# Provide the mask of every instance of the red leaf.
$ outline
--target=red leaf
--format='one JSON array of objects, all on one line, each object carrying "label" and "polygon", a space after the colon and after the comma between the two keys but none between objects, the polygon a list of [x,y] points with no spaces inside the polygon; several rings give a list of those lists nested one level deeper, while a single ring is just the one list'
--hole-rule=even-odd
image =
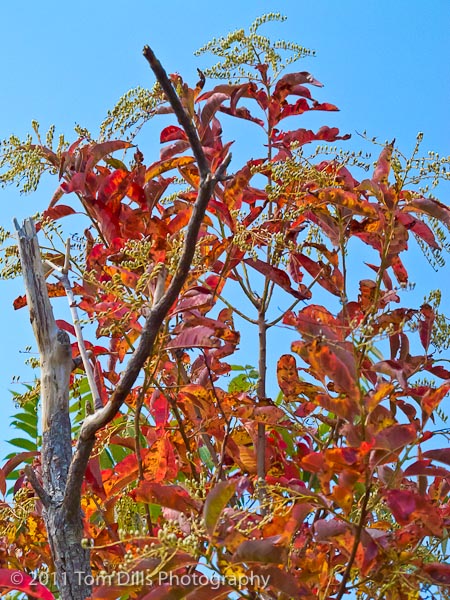
[{"label": "red leaf", "polygon": [[450,448],[442,448],[440,449],[434,449],[423,452],[423,457],[438,461],[450,466]]},{"label": "red leaf", "polygon": [[161,131],[160,138],[160,143],[164,143],[169,141],[180,140],[187,140],[187,136],[183,129],[174,125],[170,125]]},{"label": "red leaf", "polygon": [[66,331],[75,337],[76,337],[76,334],[75,329],[73,325],[64,320],[58,319],[60,320],[56,320],[56,324],[59,329]]},{"label": "red leaf", "polygon": [[[59,205],[48,209],[43,212],[42,217],[43,220],[46,219],[54,221],[66,216],[77,213],[72,207],[65,205]],[[40,228],[40,223],[38,223],[36,227],[37,232]]]},{"label": "red leaf", "polygon": [[281,535],[277,535],[258,540],[246,540],[239,545],[232,558],[232,562],[246,562],[254,562],[266,564],[284,564],[287,557],[287,548],[279,544],[283,539]]},{"label": "red leaf", "polygon": [[224,191],[223,201],[229,210],[240,210],[242,203],[243,193],[247,186],[252,175],[249,166],[245,165],[241,170],[236,173],[231,181],[227,185]]},{"label": "red leaf", "polygon": [[155,390],[152,394],[150,403],[150,407],[151,413],[154,419],[156,429],[164,428],[168,421],[169,415],[169,404],[166,398],[159,390]]},{"label": "red leaf", "polygon": [[276,283],[286,291],[295,297],[301,300],[308,299],[311,297],[311,292],[305,288],[301,291],[298,291],[292,288],[289,276],[285,272],[278,268],[270,265],[258,259],[245,259],[245,262]]},{"label": "red leaf", "polygon": [[391,165],[391,161],[395,140],[394,140],[382,150],[378,159],[374,173],[372,177],[373,183],[378,184],[387,185]]},{"label": "red leaf", "polygon": [[4,569],[0,569],[0,589],[5,591],[10,590],[18,590],[34,598],[38,598],[40,600],[54,600],[54,596],[49,589],[24,572],[16,570]]},{"label": "red leaf", "polygon": [[400,525],[408,525],[417,506],[417,496],[412,492],[404,490],[389,490],[387,493],[387,503],[395,518]]},{"label": "red leaf", "polygon": [[220,342],[215,336],[215,330],[209,327],[199,325],[187,328],[174,338],[167,343],[166,348],[168,349],[183,348],[191,348],[195,347],[204,348],[215,348],[220,346]]},{"label": "red leaf", "polygon": [[448,477],[450,476],[450,472],[442,467],[437,467],[432,465],[430,459],[422,459],[424,460],[419,460],[410,465],[404,472],[404,475],[407,477],[421,475],[431,476]]},{"label": "red leaf", "polygon": [[213,535],[218,521],[223,510],[235,493],[237,485],[237,481],[230,480],[228,481],[221,481],[214,486],[207,496],[204,507],[203,514],[206,529],[211,536]]},{"label": "red leaf", "polygon": [[26,295],[20,295],[22,296],[18,296],[13,302],[13,306],[14,310],[18,310],[26,306],[27,304],[27,302]]},{"label": "red leaf", "polygon": [[195,161],[194,157],[188,156],[183,156],[181,157],[173,158],[168,160],[158,161],[149,166],[146,171],[145,176],[145,181],[146,183],[165,172],[174,168],[189,165]]},{"label": "red leaf", "polygon": [[220,109],[223,113],[240,118],[254,122],[264,128],[265,124],[263,120],[253,116],[248,109],[244,107],[240,107],[233,110],[230,108],[222,106]]},{"label": "red leaf", "polygon": [[9,474],[9,473],[13,471],[19,464],[26,461],[31,458],[33,458],[39,454],[37,451],[28,451],[24,452],[20,452],[8,460],[3,467],[3,472],[6,478]]},{"label": "red leaf", "polygon": [[272,95],[280,99],[284,99],[288,94],[292,93],[292,89],[295,89],[295,86],[305,84],[313,85],[319,87],[323,87],[323,84],[318,81],[308,72],[298,72],[294,73],[289,73],[280,78]]},{"label": "red leaf", "polygon": [[75,172],[71,177],[70,182],[63,182],[60,187],[66,194],[74,192],[78,192],[84,195],[86,192],[86,172]]},{"label": "red leaf", "polygon": [[229,227],[233,233],[235,229],[235,224],[233,219],[227,206],[222,202],[218,201],[214,199],[210,199],[208,206],[208,211],[212,214],[218,217],[223,223]]},{"label": "red leaf", "polygon": [[293,398],[298,396],[302,389],[302,383],[299,378],[296,361],[294,355],[286,354],[281,356],[277,363],[277,378],[279,386],[283,393],[288,399]]},{"label": "red leaf", "polygon": [[87,466],[85,476],[86,481],[89,485],[94,493],[103,499],[105,499],[106,495],[104,490],[102,478],[102,474],[99,457],[95,456],[90,459]]},{"label": "red leaf", "polygon": [[206,288],[200,286],[196,286],[186,291],[179,301],[175,308],[171,311],[170,315],[174,315],[181,312],[185,312],[207,307],[211,308],[213,301],[213,292]]},{"label": "red leaf", "polygon": [[336,282],[339,281],[339,275],[340,271],[336,269],[332,272],[330,265],[325,264],[321,261],[315,261],[306,255],[296,252],[292,252],[289,257],[288,270],[295,282],[300,281],[302,276],[299,266],[300,265],[325,289],[334,295],[340,296],[341,292]]},{"label": "red leaf", "polygon": [[440,584],[445,586],[450,585],[450,565],[441,563],[428,563],[423,565],[422,569],[434,583]]},{"label": "red leaf", "polygon": [[290,155],[290,147],[292,143],[296,142],[301,145],[309,143],[316,140],[320,140],[332,142],[339,139],[346,140],[350,138],[349,133],[343,136],[339,136],[339,128],[330,128],[326,126],[322,126],[315,134],[313,131],[304,129],[299,129],[285,133],[274,130],[273,140],[275,147],[284,148],[286,157]]},{"label": "red leaf", "polygon": [[0,469],[0,493],[4,496],[6,492],[6,477],[3,469]]},{"label": "red leaf", "polygon": [[95,144],[88,149],[88,158],[85,171],[87,172],[93,169],[96,164],[106,156],[118,150],[127,149],[134,145],[126,141],[116,140],[112,141],[104,142],[99,144]]},{"label": "red leaf", "polygon": [[353,192],[347,191],[341,188],[329,187],[320,190],[317,194],[317,198],[321,201],[332,204],[338,207],[342,206],[350,210],[355,214],[364,216],[375,219],[379,214],[377,207],[366,200],[357,198],[359,197]]},{"label": "red leaf", "polygon": [[183,513],[188,513],[199,510],[201,506],[201,502],[192,498],[185,489],[178,485],[161,485],[163,484],[147,481],[142,481],[135,490],[131,492],[132,497],[139,502],[153,503],[176,510]]},{"label": "red leaf", "polygon": [[123,199],[127,192],[131,178],[131,174],[126,171],[117,169],[108,175],[102,182],[97,193],[97,200],[102,203],[107,203],[112,214],[116,214],[121,200]]},{"label": "red leaf", "polygon": [[228,100],[229,96],[230,95],[218,92],[211,95],[208,99],[206,103],[201,112],[200,117],[201,125],[204,130],[224,101]]},{"label": "red leaf", "polygon": [[[47,290],[49,298],[58,297],[64,297],[66,294],[64,288],[60,282],[56,283],[47,283]],[[26,296],[24,295],[16,298],[13,303],[13,306],[15,310],[22,308],[27,305]],[[79,294],[80,288],[75,286],[73,291]]]},{"label": "red leaf", "polygon": [[437,377],[441,378],[442,379],[450,379],[450,371],[446,369],[441,365],[438,365],[434,366],[426,366],[425,369]]},{"label": "red leaf", "polygon": [[433,231],[431,230],[429,226],[419,219],[412,216],[404,212],[398,211],[397,210],[396,215],[397,219],[404,225],[407,230],[410,230],[416,235],[422,239],[431,247],[435,249],[440,249],[439,245],[436,241]]},{"label": "red leaf", "polygon": [[379,448],[391,451],[397,451],[402,449],[413,442],[417,439],[417,428],[412,424],[406,425],[396,424],[382,430],[376,435],[374,448]]},{"label": "red leaf", "polygon": [[429,304],[423,304],[420,309],[421,314],[423,318],[419,320],[418,326],[420,339],[423,346],[427,353],[431,339],[432,329],[435,318],[435,314],[432,308]]},{"label": "red leaf", "polygon": [[398,255],[391,257],[391,266],[393,270],[395,276],[400,285],[405,285],[408,283],[408,274],[401,260]]},{"label": "red leaf", "polygon": [[[315,338],[312,343],[293,342],[292,346],[292,350],[297,353],[313,367],[317,373],[317,376],[322,378],[327,377],[332,381],[336,390],[348,395],[350,399],[355,400],[359,399],[359,389],[355,383],[357,380],[355,358],[351,351],[346,349],[347,344],[340,342],[333,342],[329,345],[322,342],[319,338]],[[352,405],[348,407],[352,410]]]},{"label": "red leaf", "polygon": [[300,115],[309,110],[336,111],[340,110],[335,105],[328,103],[320,103],[314,102],[310,107],[306,100],[302,98],[298,100],[295,104],[287,103],[282,105],[280,114],[275,113],[271,117],[271,124],[275,125],[285,118],[292,116]]},{"label": "red leaf", "polygon": [[342,339],[339,329],[339,323],[331,313],[323,306],[313,304],[302,309],[294,318],[292,313],[287,313],[283,319],[283,323],[293,325],[302,335],[306,339],[323,337],[329,340],[337,341],[338,339]]},{"label": "red leaf", "polygon": [[403,211],[412,211],[414,212],[419,211],[437,219],[442,222],[450,229],[450,208],[437,200],[423,197],[419,198],[414,198],[414,197],[409,200],[407,205],[403,209]]},{"label": "red leaf", "polygon": [[161,161],[165,161],[171,158],[177,154],[180,154],[187,150],[190,146],[189,142],[183,140],[179,140],[161,149],[160,153],[160,157]]}]

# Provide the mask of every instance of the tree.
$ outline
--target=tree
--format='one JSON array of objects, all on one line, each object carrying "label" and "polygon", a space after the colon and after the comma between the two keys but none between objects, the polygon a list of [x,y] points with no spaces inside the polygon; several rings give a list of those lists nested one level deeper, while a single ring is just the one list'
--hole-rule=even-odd
[{"label": "tree", "polygon": [[[336,106],[314,100],[311,89],[322,85],[308,73],[284,70],[308,51],[286,41],[273,44],[258,31],[265,22],[281,18],[273,13],[256,20],[247,35],[242,29],[204,46],[221,60],[191,89],[178,74],[168,77],[148,46],[143,52],[158,81],[152,90],[137,89],[125,95],[104,121],[98,140],[78,128],[79,138],[69,146],[62,137],[54,150],[52,128],[44,143],[35,124],[35,140],[12,138],[3,144],[3,182],[22,181],[26,192],[35,189],[44,171],[59,176],[59,187],[39,220],[16,225],[27,296],[16,299],[15,309],[28,306],[40,354],[41,382],[20,398],[23,410],[14,419],[23,436],[35,438],[25,450],[8,458],[0,473],[3,494],[9,478],[14,480],[14,496],[2,504],[3,553],[0,586],[42,598],[106,598],[341,598],[351,593],[364,598],[406,599],[439,585],[444,598],[450,577],[446,551],[450,452],[429,441],[439,439],[433,419],[444,416],[438,407],[450,389],[450,375],[438,353],[447,330],[436,291],[419,307],[399,306],[409,277],[402,259],[413,237],[431,260],[439,261],[450,221],[450,209],[419,187],[446,177],[445,160],[418,158],[419,140],[413,156],[406,160],[392,142],[382,148],[372,173],[357,181],[356,174],[372,168],[356,155],[318,148],[307,157],[303,147],[310,142],[345,140],[336,128],[284,130],[285,120],[311,110],[334,111]],[[219,115],[225,127],[228,118],[249,120],[264,133],[264,155],[235,166]],[[133,140],[148,119],[169,114],[178,120],[162,128],[160,157],[148,165]],[[65,242],[58,220],[81,210],[88,224],[83,237]],[[48,297],[68,296],[73,320],[54,319]],[[234,358],[242,335],[255,340],[255,354],[241,367]],[[42,446],[37,443],[37,420],[33,410],[42,397]],[[10,249],[6,271],[18,272],[17,254]],[[292,344],[276,334],[283,328],[295,333]],[[205,90],[207,76],[226,81]],[[119,149],[133,153],[132,159],[112,157]],[[280,393],[269,398],[275,376]],[[269,371],[275,349],[276,373]],[[40,250],[35,232],[44,237]]]}]

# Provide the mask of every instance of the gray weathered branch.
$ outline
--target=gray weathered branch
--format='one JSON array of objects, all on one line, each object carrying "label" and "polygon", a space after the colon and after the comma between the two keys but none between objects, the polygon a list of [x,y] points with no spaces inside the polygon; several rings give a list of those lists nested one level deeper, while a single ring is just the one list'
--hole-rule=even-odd
[{"label": "gray weathered branch", "polygon": [[26,474],[44,505],[43,514],[56,571],[56,578],[61,595],[66,600],[83,600],[89,596],[91,589],[88,583],[90,574],[89,551],[82,547],[82,523],[80,506],[69,515],[63,504],[69,468],[72,458],[71,425],[69,415],[69,380],[73,364],[68,334],[57,327],[49,299],[39,247],[34,224],[31,219],[26,219],[21,227],[15,219],[14,223],[17,231],[20,257],[30,317],[40,356],[42,420],[43,436],[41,457],[42,471],[42,486],[30,466]]}]

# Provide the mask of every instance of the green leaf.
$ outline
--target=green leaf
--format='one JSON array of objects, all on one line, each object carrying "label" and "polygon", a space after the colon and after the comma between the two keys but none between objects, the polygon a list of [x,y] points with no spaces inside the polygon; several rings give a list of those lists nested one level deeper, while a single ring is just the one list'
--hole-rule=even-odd
[{"label": "green leaf", "polygon": [[32,425],[31,426],[25,423],[15,420],[14,419],[11,423],[13,427],[20,430],[24,432],[34,440],[36,439],[37,435],[37,427]]},{"label": "green leaf", "polygon": [[33,413],[29,412],[22,413],[18,413],[13,415],[13,419],[18,420],[16,421],[21,421],[33,427],[37,427],[38,418],[36,413],[33,410]]},{"label": "green leaf", "polygon": [[100,466],[102,470],[109,469],[113,467],[115,463],[109,451],[109,449],[105,449],[100,455]]},{"label": "green leaf", "polygon": [[208,469],[212,470],[214,467],[214,463],[212,460],[212,458],[208,448],[205,446],[203,446],[199,448],[199,455],[202,462],[206,465]]},{"label": "green leaf", "polygon": [[109,451],[114,461],[114,465],[120,462],[127,456],[131,453],[131,450],[115,444],[111,444],[109,447]]},{"label": "green leaf", "polygon": [[236,491],[236,481],[221,481],[211,490],[206,499],[203,513],[206,529],[211,536],[213,535],[216,525],[223,510]]},{"label": "green leaf", "polygon": [[280,406],[283,402],[284,398],[284,395],[282,391],[280,390],[274,402],[276,406]]},{"label": "green leaf", "polygon": [[124,162],[116,158],[110,157],[109,158],[105,158],[104,161],[107,165],[115,169],[119,169],[124,171],[128,171],[128,169]]},{"label": "green leaf", "polygon": [[12,445],[29,451],[37,451],[37,444],[29,440],[21,438],[15,438],[11,440],[7,440],[7,444],[8,443]]},{"label": "green leaf", "polygon": [[246,374],[242,373],[232,379],[229,383],[228,387],[228,391],[232,393],[237,392],[244,392],[248,391],[251,385]]}]

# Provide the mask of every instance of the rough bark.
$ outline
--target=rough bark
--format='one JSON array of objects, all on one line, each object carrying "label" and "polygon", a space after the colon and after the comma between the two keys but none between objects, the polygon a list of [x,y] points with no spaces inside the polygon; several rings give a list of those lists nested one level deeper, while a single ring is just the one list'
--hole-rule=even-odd
[{"label": "rough bark", "polygon": [[56,571],[56,580],[63,600],[84,600],[92,592],[86,582],[90,572],[89,550],[82,547],[82,517],[80,508],[70,514],[63,503],[66,487],[68,473],[72,458],[71,426],[69,416],[69,380],[72,367],[71,346],[67,333],[57,328],[48,295],[34,223],[28,218],[21,227],[16,223],[21,261],[31,322],[38,347],[40,357],[42,418],[43,436],[41,460],[42,464],[42,488],[39,481],[35,488],[43,503],[44,509],[43,513]]}]

